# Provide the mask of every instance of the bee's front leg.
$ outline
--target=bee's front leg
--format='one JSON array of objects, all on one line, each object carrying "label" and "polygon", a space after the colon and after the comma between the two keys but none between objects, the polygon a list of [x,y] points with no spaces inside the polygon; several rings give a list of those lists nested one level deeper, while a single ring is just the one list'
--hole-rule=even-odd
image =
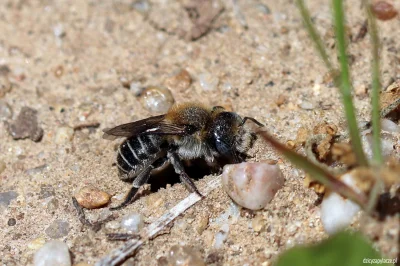
[{"label": "bee's front leg", "polygon": [[194,192],[203,198],[203,196],[199,191],[194,183],[184,170],[184,167],[179,157],[176,153],[175,151],[168,151],[167,156],[174,169],[177,174],[179,174],[181,182],[183,182],[186,186],[191,192]]}]

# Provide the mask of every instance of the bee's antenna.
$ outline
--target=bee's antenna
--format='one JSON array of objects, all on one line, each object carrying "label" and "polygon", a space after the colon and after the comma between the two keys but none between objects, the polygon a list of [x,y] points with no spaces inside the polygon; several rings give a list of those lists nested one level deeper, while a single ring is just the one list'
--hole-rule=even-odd
[{"label": "bee's antenna", "polygon": [[264,127],[264,125],[255,119],[251,117],[244,117],[242,123],[239,125],[242,126],[246,123],[247,120],[249,120],[253,122],[259,126],[262,127]]}]

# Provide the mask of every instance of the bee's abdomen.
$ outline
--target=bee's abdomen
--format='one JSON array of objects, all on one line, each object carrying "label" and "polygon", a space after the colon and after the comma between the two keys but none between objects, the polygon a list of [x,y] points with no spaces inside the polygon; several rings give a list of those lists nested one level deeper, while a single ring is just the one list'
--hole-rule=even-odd
[{"label": "bee's abdomen", "polygon": [[135,177],[139,173],[147,166],[155,161],[159,157],[161,142],[162,144],[162,138],[158,136],[150,135],[142,135],[127,139],[119,146],[117,154],[117,165],[119,169],[121,175],[121,179],[130,179]]}]

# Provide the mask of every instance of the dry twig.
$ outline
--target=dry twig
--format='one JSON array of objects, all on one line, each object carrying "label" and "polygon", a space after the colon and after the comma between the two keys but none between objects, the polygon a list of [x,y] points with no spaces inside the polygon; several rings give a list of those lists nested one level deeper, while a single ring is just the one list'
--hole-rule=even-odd
[{"label": "dry twig", "polygon": [[[183,213],[183,212],[202,199],[197,193],[192,193],[184,199],[158,219],[143,230],[140,235],[142,237],[138,240],[130,240],[121,247],[114,250],[108,255],[95,264],[97,266],[112,266],[119,265],[128,259],[140,246],[163,230],[163,229],[177,217]],[[215,189],[220,186],[220,178],[218,177],[208,183],[201,191],[204,197],[205,196]]]}]

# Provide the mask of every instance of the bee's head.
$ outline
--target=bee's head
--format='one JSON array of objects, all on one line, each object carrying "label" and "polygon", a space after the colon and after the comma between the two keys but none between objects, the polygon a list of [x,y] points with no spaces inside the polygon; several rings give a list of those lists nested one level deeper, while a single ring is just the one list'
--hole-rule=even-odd
[{"label": "bee's head", "polygon": [[251,148],[257,136],[250,130],[244,126],[247,119],[251,120],[261,126],[263,125],[251,118],[242,118],[237,114],[233,112],[220,111],[215,114],[213,122],[209,132],[209,142],[220,155],[231,162],[236,163],[240,162],[244,160],[244,154]]}]

